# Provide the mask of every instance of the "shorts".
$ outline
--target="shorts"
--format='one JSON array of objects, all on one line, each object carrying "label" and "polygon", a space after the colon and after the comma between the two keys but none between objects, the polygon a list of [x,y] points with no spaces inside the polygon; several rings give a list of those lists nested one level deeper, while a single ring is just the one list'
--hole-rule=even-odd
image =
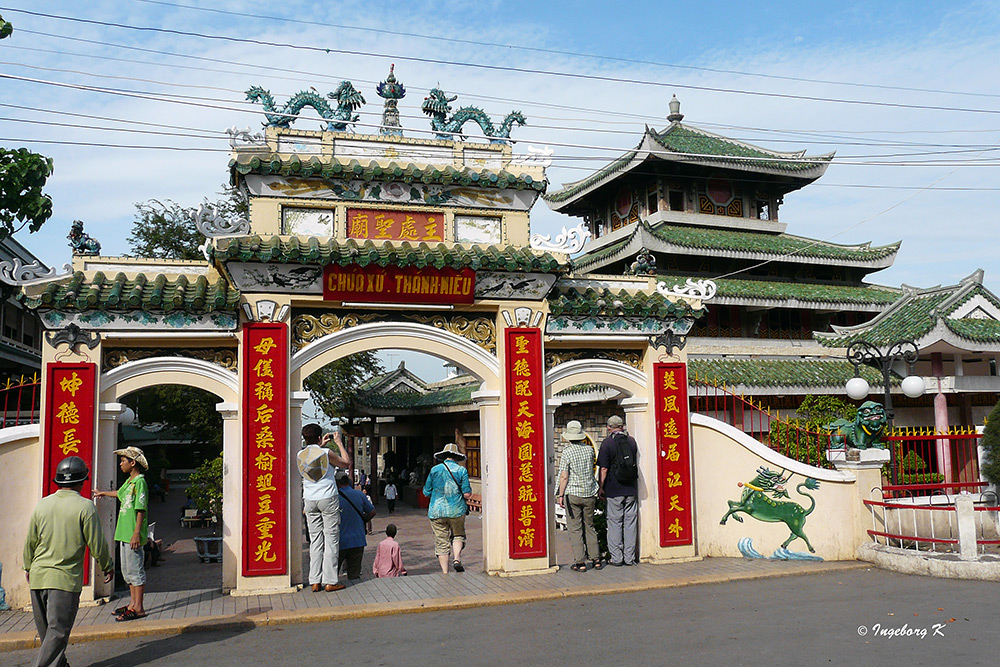
[{"label": "shorts", "polygon": [[146,582],[146,576],[144,566],[144,550],[141,548],[137,550],[133,550],[128,542],[120,542],[120,567],[124,581],[131,586],[143,586]]},{"label": "shorts", "polygon": [[430,519],[431,525],[435,540],[435,555],[445,555],[450,553],[451,549],[452,541],[460,541],[464,544],[466,540],[465,523],[465,515],[458,517],[446,517],[434,519]]}]

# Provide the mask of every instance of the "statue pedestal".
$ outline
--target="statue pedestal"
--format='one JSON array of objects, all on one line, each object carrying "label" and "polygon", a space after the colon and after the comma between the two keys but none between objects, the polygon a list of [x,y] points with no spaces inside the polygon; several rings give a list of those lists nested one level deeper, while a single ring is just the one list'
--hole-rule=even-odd
[{"label": "statue pedestal", "polygon": [[886,449],[873,449],[861,450],[857,449],[837,450],[827,450],[827,459],[839,469],[853,469],[879,467],[890,461],[890,452]]}]

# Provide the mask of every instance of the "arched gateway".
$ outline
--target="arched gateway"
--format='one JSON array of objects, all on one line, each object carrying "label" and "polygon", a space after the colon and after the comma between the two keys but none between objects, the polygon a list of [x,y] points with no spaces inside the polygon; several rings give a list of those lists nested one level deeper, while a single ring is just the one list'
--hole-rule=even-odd
[{"label": "arched gateway", "polygon": [[[58,459],[75,452],[95,461],[93,483],[104,488],[114,479],[115,420],[123,394],[158,384],[189,384],[216,394],[224,420],[224,587],[240,592],[282,591],[301,582],[301,497],[294,460],[308,375],[334,360],[357,352],[393,348],[431,353],[465,370],[482,384],[472,396],[480,417],[485,569],[498,574],[545,571],[553,566],[554,451],[552,417],[560,390],[590,382],[620,389],[627,425],[640,443],[640,558],[653,561],[695,556],[683,338],[703,311],[699,288],[671,289],[640,276],[575,276],[568,256],[582,231],[566,230],[557,245],[530,233],[529,210],[546,187],[544,153],[517,156],[500,136],[492,143],[406,138],[394,131],[376,135],[296,130],[270,125],[263,135],[234,135],[230,178],[250,200],[250,220],[226,220],[203,211],[198,226],[207,236],[204,263],[75,255],[72,275],[24,286],[24,302],[38,311],[47,329],[43,376],[41,493]],[[671,503],[661,492],[669,480]]]}]

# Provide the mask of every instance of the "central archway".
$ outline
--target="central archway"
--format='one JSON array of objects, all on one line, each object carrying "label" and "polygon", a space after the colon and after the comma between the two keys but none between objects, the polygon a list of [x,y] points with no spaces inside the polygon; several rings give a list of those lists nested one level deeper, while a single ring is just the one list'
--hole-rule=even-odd
[{"label": "central archway", "polygon": [[[483,507],[499,508],[483,514],[483,553],[484,567],[488,572],[502,569],[506,518],[504,496],[506,481],[503,477],[505,449],[503,417],[500,408],[500,389],[501,381],[499,360],[487,349],[457,334],[424,324],[401,322],[378,322],[365,324],[335,332],[313,341],[293,354],[290,360],[291,406],[288,431],[293,442],[297,442],[302,425],[302,407],[309,395],[303,389],[303,383],[308,376],[331,362],[358,353],[391,349],[407,350],[433,356],[463,369],[480,383],[479,390],[473,393],[472,400],[478,411],[481,437],[480,448],[484,469],[501,472],[482,476]],[[292,484],[289,495],[291,530],[301,532],[301,487]],[[293,553],[301,548],[301,544],[293,540],[292,571],[293,581],[301,580],[301,554]]]}]

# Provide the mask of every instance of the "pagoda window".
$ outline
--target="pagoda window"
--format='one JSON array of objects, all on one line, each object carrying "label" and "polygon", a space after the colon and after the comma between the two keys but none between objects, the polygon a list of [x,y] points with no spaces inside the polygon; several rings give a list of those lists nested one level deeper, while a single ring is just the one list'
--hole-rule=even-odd
[{"label": "pagoda window", "polygon": [[19,332],[22,328],[21,324],[21,312],[15,305],[8,302],[4,304],[3,311],[3,337],[14,341],[21,342],[19,338]]},{"label": "pagoda window", "polygon": [[755,205],[756,215],[757,219],[764,220],[770,220],[771,218],[770,202],[766,200],[757,200]]},{"label": "pagoda window", "polygon": [[668,193],[668,200],[669,210],[683,212],[685,209],[685,199],[684,192],[680,190],[670,190]]},{"label": "pagoda window", "polygon": [[658,202],[658,189],[655,185],[650,187],[647,193],[647,215],[651,215],[659,210]]}]

